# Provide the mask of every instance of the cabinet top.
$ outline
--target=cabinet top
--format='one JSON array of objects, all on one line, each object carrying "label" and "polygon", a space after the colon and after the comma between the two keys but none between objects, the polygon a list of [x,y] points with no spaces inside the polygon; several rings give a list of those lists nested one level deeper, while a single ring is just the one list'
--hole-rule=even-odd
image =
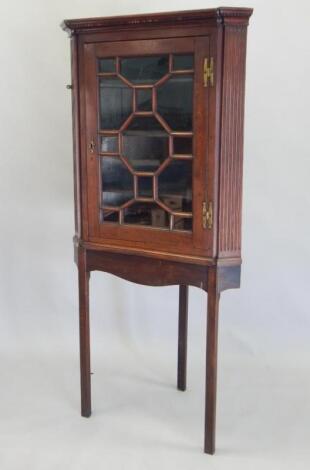
[{"label": "cabinet top", "polygon": [[248,8],[224,7],[219,8],[196,10],[189,10],[183,11],[133,15],[107,17],[103,17],[76,19],[67,19],[62,22],[61,27],[71,35],[85,32],[85,33],[103,29],[108,30],[122,27],[128,29],[140,27],[157,27],[193,24],[211,23],[216,24],[227,24],[246,25],[254,9]]}]

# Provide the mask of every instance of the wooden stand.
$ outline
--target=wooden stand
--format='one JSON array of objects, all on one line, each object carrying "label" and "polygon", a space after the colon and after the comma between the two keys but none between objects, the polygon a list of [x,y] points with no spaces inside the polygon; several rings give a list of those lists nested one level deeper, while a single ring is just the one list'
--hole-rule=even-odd
[{"label": "wooden stand", "polygon": [[188,318],[188,285],[179,285],[179,317],[178,340],[178,365],[177,384],[177,388],[182,391],[186,391],[186,379],[187,357],[187,340]]},{"label": "wooden stand", "polygon": [[216,399],[218,320],[219,299],[221,291],[232,288],[238,288],[240,284],[240,266],[217,267],[213,266],[204,267],[168,261],[160,261],[140,256],[124,255],[85,249],[76,240],[76,257],[79,275],[80,334],[81,399],[81,415],[88,418],[91,414],[91,384],[90,351],[89,310],[89,282],[90,272],[96,270],[112,273],[127,280],[138,283],[157,286],[179,284],[179,311],[177,388],[182,391],[186,391],[187,336],[188,308],[188,285],[200,287],[208,293],[207,316],[206,372],[205,417],[205,428],[204,449],[206,453],[213,454],[215,449]]}]

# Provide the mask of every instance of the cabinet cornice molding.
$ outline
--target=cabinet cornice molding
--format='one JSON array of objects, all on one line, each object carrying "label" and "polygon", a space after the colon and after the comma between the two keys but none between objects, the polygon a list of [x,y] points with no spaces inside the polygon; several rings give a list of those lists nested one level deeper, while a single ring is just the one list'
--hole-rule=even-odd
[{"label": "cabinet cornice molding", "polygon": [[128,29],[133,29],[148,26],[155,27],[170,26],[172,27],[183,24],[202,24],[206,23],[211,24],[223,24],[242,25],[246,26],[253,10],[249,8],[220,7],[215,9],[192,10],[176,12],[167,12],[151,14],[130,15],[122,16],[88,18],[78,19],[67,19],[62,22],[61,27],[65,31],[71,36],[75,34],[92,32],[98,30],[115,28],[116,27]]}]

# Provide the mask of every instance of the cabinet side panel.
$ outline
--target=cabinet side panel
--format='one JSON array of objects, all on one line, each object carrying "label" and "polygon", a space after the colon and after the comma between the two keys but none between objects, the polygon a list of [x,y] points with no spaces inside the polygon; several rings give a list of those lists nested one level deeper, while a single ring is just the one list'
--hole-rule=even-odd
[{"label": "cabinet side panel", "polygon": [[79,239],[81,236],[81,199],[80,170],[80,155],[79,132],[79,100],[78,67],[78,58],[77,37],[73,36],[71,39],[71,60],[72,94],[72,121],[73,143],[73,153],[74,175],[74,191],[75,213],[75,234]]},{"label": "cabinet side panel", "polygon": [[246,41],[247,27],[241,26],[225,25],[224,30],[222,104],[221,133],[220,167],[219,202],[219,218],[218,253],[219,257],[240,257],[241,251],[241,220],[242,198],[242,179],[243,145],[244,107],[245,73]]}]

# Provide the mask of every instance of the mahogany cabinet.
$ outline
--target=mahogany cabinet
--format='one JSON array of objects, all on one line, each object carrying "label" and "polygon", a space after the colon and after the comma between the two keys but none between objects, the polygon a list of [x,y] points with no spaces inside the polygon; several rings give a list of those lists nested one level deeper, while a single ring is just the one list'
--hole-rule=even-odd
[{"label": "mahogany cabinet", "polygon": [[89,311],[89,275],[92,270],[105,271],[137,283],[156,286],[179,284],[179,320],[177,388],[181,391],[186,389],[187,319],[188,285],[196,286],[208,292],[207,316],[205,436],[204,451],[212,454],[215,449],[215,428],[218,314],[220,294],[225,289],[238,288],[240,284],[241,246],[241,213],[245,63],[247,26],[252,10],[245,8],[220,8],[204,10],[117,17],[65,20],[62,27],[71,35],[72,78],[73,118],[75,199],[75,255],[79,276],[81,391],[82,416],[89,417],[91,410]]}]

